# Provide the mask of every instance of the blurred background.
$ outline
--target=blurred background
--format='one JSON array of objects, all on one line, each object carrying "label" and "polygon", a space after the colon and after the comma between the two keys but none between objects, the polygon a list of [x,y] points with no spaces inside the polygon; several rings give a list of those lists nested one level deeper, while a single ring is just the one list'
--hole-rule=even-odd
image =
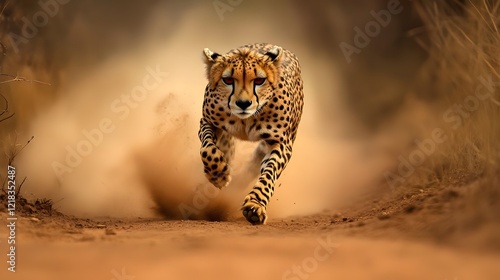
[{"label": "blurred background", "polygon": [[[492,213],[498,213],[498,188],[500,76],[499,4],[495,1],[297,1],[130,1],[1,1],[1,25],[0,90],[3,112],[0,127],[3,150],[1,161],[4,167],[13,156],[19,177],[27,177],[20,194],[28,198],[49,198],[62,213],[96,216],[151,216],[159,212],[169,218],[182,218],[178,205],[193,201],[193,195],[209,187],[203,177],[197,136],[205,79],[201,53],[205,46],[222,54],[245,43],[272,42],[294,52],[302,65],[306,103],[293,158],[279,182],[279,187],[269,209],[271,217],[311,214],[340,207],[373,192],[405,192],[409,187],[450,184],[462,185],[481,179],[480,188],[462,204],[466,225],[471,220],[499,221]],[[247,175],[247,157],[255,146],[239,142],[233,183],[213,201],[211,206],[192,218],[222,219],[239,214],[238,207],[254,178]]]}]

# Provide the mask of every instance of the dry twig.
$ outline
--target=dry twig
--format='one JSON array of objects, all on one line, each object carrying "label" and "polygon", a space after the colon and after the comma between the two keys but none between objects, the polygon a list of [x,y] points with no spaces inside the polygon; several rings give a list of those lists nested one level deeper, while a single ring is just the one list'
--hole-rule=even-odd
[{"label": "dry twig", "polygon": [[46,85],[52,85],[49,83],[45,82],[36,80],[32,80],[22,76],[9,74],[4,73],[0,73],[0,76],[5,76],[13,78],[5,81],[1,81],[0,84],[4,84],[4,83],[20,81],[28,82],[32,83],[30,82],[38,83]]}]

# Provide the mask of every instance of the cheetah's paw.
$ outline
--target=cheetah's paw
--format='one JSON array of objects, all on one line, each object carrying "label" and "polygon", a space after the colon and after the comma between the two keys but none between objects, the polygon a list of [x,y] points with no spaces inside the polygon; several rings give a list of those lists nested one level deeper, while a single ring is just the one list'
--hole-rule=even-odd
[{"label": "cheetah's paw", "polygon": [[247,221],[254,225],[265,224],[266,220],[267,220],[266,209],[263,205],[254,199],[250,198],[250,196],[247,196],[243,205],[241,209],[244,217],[248,220]]},{"label": "cheetah's paw", "polygon": [[230,171],[230,167],[226,162],[223,154],[218,148],[214,147],[210,147],[199,151],[202,157],[202,161],[204,166],[204,170],[206,178],[217,188],[221,189],[227,186],[231,180]]}]

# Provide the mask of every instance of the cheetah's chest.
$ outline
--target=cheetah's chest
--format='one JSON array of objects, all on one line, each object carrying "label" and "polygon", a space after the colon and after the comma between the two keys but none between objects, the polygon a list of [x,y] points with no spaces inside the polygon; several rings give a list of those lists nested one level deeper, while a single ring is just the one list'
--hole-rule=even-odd
[{"label": "cheetah's chest", "polygon": [[258,127],[257,122],[252,119],[254,118],[243,120],[239,119],[235,117],[233,124],[229,124],[224,127],[224,130],[231,135],[241,140],[250,141],[257,141],[261,139],[261,132],[257,129]]}]

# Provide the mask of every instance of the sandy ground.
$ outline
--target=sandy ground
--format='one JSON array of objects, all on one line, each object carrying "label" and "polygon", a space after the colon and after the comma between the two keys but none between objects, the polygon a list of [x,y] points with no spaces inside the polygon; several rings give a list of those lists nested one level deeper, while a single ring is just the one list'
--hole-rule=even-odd
[{"label": "sandy ground", "polygon": [[[24,204],[17,225],[17,258],[16,273],[8,272],[5,262],[1,274],[4,279],[250,279],[498,279],[500,255],[493,245],[481,243],[483,236],[471,235],[459,235],[455,241],[452,233],[440,238],[429,226],[446,217],[468,187],[431,187],[406,191],[405,199],[395,200],[395,193],[368,198],[338,212],[326,211],[320,214],[291,217],[283,219],[273,218],[265,226],[251,226],[242,218],[230,217],[225,221],[166,220],[162,218],[124,219],[83,219],[61,214],[42,204]],[[7,250],[4,240],[1,244],[2,253]],[[2,211],[1,217],[4,222],[8,215]],[[2,227],[2,237],[5,231]]]}]

